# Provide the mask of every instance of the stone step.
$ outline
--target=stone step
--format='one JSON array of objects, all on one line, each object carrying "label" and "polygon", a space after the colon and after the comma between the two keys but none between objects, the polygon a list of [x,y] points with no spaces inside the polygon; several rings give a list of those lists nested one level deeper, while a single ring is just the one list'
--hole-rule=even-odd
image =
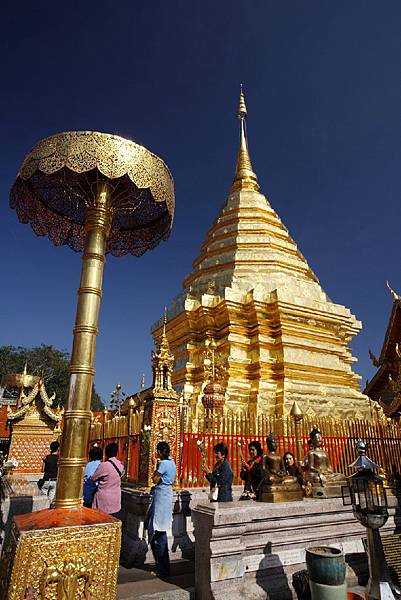
[{"label": "stone step", "polygon": [[117,600],[192,600],[194,597],[194,565],[193,561],[181,560],[172,562],[171,567],[172,575],[167,579],[163,580],[153,575],[148,568],[135,568],[127,569],[120,566],[118,579],[117,596]]},{"label": "stone step", "polygon": [[[164,591],[147,594],[124,596],[124,600],[195,600],[195,592],[194,588],[186,590],[181,589],[171,590],[164,590]],[[116,598],[120,598],[119,594]]]}]

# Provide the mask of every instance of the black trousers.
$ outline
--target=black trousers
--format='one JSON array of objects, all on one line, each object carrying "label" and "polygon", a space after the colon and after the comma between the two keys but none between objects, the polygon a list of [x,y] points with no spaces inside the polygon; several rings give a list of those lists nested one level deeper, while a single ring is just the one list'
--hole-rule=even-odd
[{"label": "black trousers", "polygon": [[169,558],[167,537],[166,532],[155,531],[152,539],[150,543],[151,547],[154,557],[156,565],[156,569],[159,574],[163,577],[168,577],[170,574],[170,562]]}]

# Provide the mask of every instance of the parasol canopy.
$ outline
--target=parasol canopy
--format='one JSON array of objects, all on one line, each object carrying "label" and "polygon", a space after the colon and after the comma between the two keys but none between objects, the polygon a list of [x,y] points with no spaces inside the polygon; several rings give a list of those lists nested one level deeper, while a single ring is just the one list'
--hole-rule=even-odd
[{"label": "parasol canopy", "polygon": [[76,251],[83,251],[85,209],[96,204],[99,185],[106,183],[110,191],[110,201],[112,213],[112,225],[105,252],[118,256],[130,253],[138,257],[169,236],[173,220],[175,203],[173,178],[166,164],[157,156],[144,147],[132,141],[115,135],[97,132],[80,131],[57,134],[40,141],[26,157],[10,193],[10,206],[16,210],[19,220],[23,223],[30,223],[35,233],[40,236],[47,236],[56,245],[67,245]]}]

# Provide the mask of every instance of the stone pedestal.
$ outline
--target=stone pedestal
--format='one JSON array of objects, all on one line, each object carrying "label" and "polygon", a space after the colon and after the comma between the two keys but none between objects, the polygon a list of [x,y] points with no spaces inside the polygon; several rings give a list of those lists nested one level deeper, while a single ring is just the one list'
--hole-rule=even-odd
[{"label": "stone pedestal", "polygon": [[9,537],[13,520],[15,516],[31,512],[35,512],[49,507],[50,502],[48,497],[41,494],[35,482],[26,482],[25,490],[22,485],[18,485],[18,491],[13,485],[13,492],[18,494],[5,498],[0,507],[0,556],[5,542]]},{"label": "stone pedestal", "polygon": [[[305,569],[305,549],[310,546],[331,545],[343,550],[347,566],[347,583],[351,585],[366,583],[368,578],[368,564],[362,541],[367,532],[354,517],[350,507],[344,507],[341,498],[320,500],[305,499],[301,502],[270,504],[236,502],[223,504],[201,504],[192,509],[192,517],[195,528],[195,554],[203,560],[196,560],[195,567],[196,600],[288,600],[296,598],[291,582],[293,573]],[[396,526],[395,509],[391,507],[389,520],[382,529],[382,535],[393,533]]]},{"label": "stone pedestal", "polygon": [[[121,563],[128,568],[141,566],[145,563],[153,563],[154,559],[149,546],[144,526],[147,511],[150,504],[150,493],[127,486],[122,487],[122,510],[121,517],[123,525],[121,559]],[[183,558],[189,559],[194,557],[194,544],[193,527],[191,519],[190,502],[194,493],[196,505],[204,497],[207,502],[207,492],[200,489],[190,491],[184,490],[176,490],[173,495],[172,514],[172,523],[167,533],[169,553],[171,561]]]}]

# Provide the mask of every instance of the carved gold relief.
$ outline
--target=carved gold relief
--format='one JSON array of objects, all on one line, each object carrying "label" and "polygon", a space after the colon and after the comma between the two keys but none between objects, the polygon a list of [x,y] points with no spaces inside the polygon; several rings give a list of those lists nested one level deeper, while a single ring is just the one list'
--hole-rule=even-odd
[{"label": "carved gold relief", "polygon": [[[14,526],[8,561],[15,552],[7,600],[21,600],[29,587],[35,591],[34,597],[43,600],[115,600],[117,573],[119,561],[121,522],[117,522],[87,526],[81,526],[39,530],[20,534]],[[101,558],[95,561],[96,556]]]}]

